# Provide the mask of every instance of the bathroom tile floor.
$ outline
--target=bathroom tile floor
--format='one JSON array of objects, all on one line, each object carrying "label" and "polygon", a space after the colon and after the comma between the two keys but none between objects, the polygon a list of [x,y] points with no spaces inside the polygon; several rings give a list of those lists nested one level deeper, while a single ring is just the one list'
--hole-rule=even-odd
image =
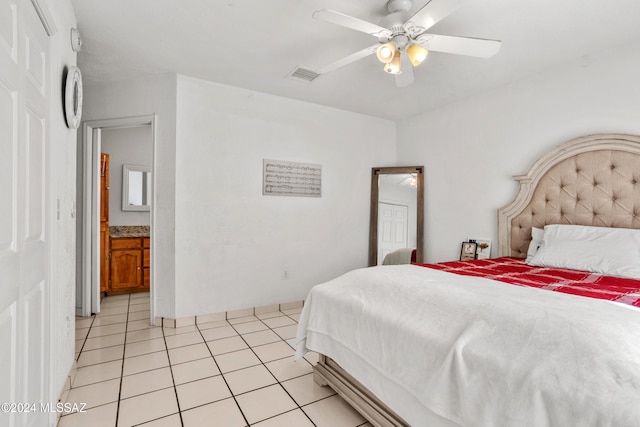
[{"label": "bathroom tile floor", "polygon": [[57,426],[123,427],[127,426],[164,427],[196,426],[327,427],[342,427],[371,426],[364,419],[329,388],[316,386],[312,378],[312,366],[317,360],[317,354],[309,353],[302,359],[294,361],[292,345],[300,309],[286,310],[178,328],[149,327],[149,293],[135,293],[128,295],[107,296],[101,303],[101,311],[98,315],[76,319],[76,357],[78,369],[66,401],[70,403],[86,403],[86,412],[71,413],[61,417]]}]

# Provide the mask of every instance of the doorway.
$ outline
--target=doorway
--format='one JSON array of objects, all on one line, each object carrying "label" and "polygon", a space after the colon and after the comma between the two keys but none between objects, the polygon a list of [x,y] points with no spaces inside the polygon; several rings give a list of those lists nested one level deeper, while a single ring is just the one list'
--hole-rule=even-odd
[{"label": "doorway", "polygon": [[[82,158],[83,164],[82,221],[82,248],[81,252],[82,278],[78,283],[76,309],[78,315],[87,316],[100,311],[100,274],[101,270],[100,243],[100,183],[101,153],[103,149],[103,132],[111,133],[130,128],[137,128],[146,127],[150,130],[151,146],[151,156],[150,160],[151,178],[150,182],[151,204],[149,219],[151,243],[150,259],[150,323],[155,317],[154,291],[153,287],[155,264],[155,248],[154,229],[155,215],[153,207],[156,199],[155,186],[156,170],[155,166],[156,146],[156,120],[155,115],[90,121],[83,123],[82,141],[84,152]],[[112,168],[111,176],[116,174]]]}]

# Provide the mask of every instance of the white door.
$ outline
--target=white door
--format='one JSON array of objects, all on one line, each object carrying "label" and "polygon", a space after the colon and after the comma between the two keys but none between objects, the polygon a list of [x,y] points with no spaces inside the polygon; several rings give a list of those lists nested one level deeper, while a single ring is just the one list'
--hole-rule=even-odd
[{"label": "white door", "polygon": [[381,265],[384,258],[387,254],[395,250],[408,247],[408,206],[388,203],[380,202],[378,208],[378,265]]},{"label": "white door", "polygon": [[[50,76],[50,47],[48,37],[30,1],[20,0],[0,0],[0,344],[0,402],[27,403],[41,404],[49,400],[49,340],[47,332],[49,313],[48,253],[49,249],[48,214],[48,159]],[[39,405],[36,412],[22,413],[0,411],[0,426],[46,426],[49,414],[40,411]]]}]

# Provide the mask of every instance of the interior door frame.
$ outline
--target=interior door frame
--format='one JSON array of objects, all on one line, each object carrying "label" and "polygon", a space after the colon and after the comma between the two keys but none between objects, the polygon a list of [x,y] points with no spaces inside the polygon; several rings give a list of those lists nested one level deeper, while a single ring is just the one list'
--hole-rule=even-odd
[{"label": "interior door frame", "polygon": [[156,239],[154,238],[155,230],[156,183],[156,114],[149,115],[87,121],[82,123],[82,142],[84,151],[83,162],[83,192],[82,267],[81,306],[79,316],[89,316],[100,311],[100,268],[99,245],[99,211],[100,195],[98,174],[101,148],[100,133],[103,129],[115,129],[150,125],[152,133],[152,157],[151,162],[152,184],[152,198],[150,214],[151,259],[150,276],[150,323],[154,323],[155,315],[155,302],[153,285],[155,274],[155,253]]}]

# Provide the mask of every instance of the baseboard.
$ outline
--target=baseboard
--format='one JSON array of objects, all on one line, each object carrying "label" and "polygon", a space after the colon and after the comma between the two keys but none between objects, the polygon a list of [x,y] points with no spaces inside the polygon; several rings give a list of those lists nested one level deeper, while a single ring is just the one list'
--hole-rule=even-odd
[{"label": "baseboard", "polygon": [[274,304],[266,306],[256,307],[230,311],[193,316],[188,317],[176,318],[156,317],[154,321],[154,325],[170,328],[176,328],[205,323],[228,320],[242,317],[259,315],[273,312],[297,309],[303,307],[304,302],[302,300],[278,304]]}]

